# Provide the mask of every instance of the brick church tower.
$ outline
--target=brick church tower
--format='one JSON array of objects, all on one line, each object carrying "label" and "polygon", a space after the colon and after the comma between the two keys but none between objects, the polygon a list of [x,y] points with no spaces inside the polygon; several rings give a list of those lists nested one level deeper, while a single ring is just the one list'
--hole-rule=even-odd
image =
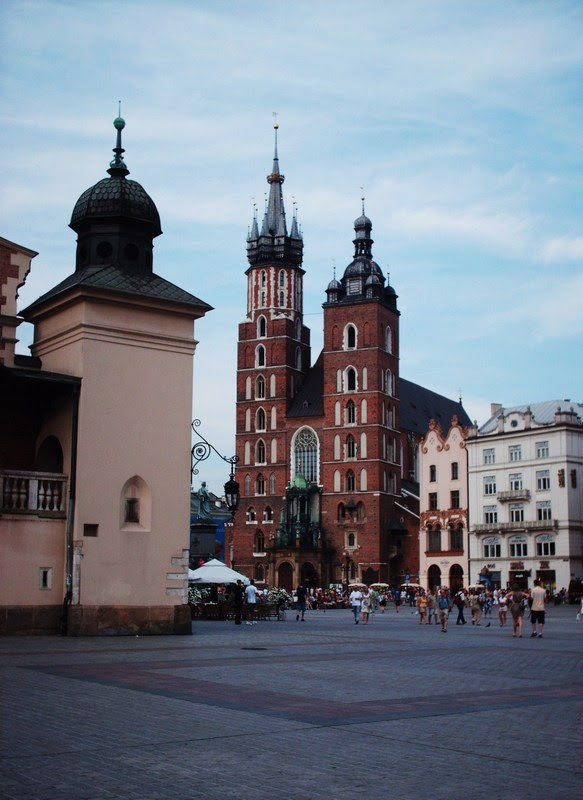
[{"label": "brick church tower", "polygon": [[394,498],[401,495],[401,469],[399,383],[399,314],[396,295],[372,257],[371,221],[364,215],[364,200],[362,214],[355,222],[354,257],[340,281],[334,279],[327,288],[327,301],[324,305],[324,343],[323,358],[325,427],[323,433],[324,525],[337,550],[341,552],[353,578],[358,574],[366,582],[387,581],[391,549],[389,520],[400,519],[395,513]]},{"label": "brick church tower", "polygon": [[372,257],[372,223],[363,211],[354,224],[354,255],[340,280],[333,279],[327,287],[324,308],[324,349],[312,367],[310,360],[310,332],[303,322],[303,243],[295,214],[288,234],[277,150],[277,125],[274,159],[269,177],[269,196],[260,230],[256,214],[247,239],[247,318],[239,327],[237,379],[237,478],[241,487],[241,504],[232,529],[231,562],[260,585],[279,586],[290,590],[301,582],[311,587],[345,584],[350,580],[398,583],[418,575],[419,492],[416,471],[416,448],[432,418],[446,425],[454,414],[467,425],[470,421],[459,404],[399,377],[399,314],[395,292]]}]

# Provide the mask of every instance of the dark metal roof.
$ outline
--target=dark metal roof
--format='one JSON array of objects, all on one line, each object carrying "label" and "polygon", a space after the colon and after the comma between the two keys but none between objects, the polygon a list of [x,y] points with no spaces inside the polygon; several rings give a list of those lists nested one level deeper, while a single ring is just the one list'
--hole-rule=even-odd
[{"label": "dark metal roof", "polygon": [[80,196],[73,210],[70,225],[73,229],[77,230],[80,223],[88,218],[124,218],[146,222],[152,226],[152,236],[155,237],[161,234],[160,218],[154,202],[139,183],[118,175],[113,175],[99,181]]},{"label": "dark metal roof", "polygon": [[400,391],[400,412],[401,430],[414,433],[424,436],[427,431],[429,422],[431,419],[440,424],[445,434],[451,425],[452,416],[457,416],[459,422],[462,427],[469,427],[472,423],[461,402],[452,400],[400,377],[399,381]]},{"label": "dark metal roof", "polygon": [[113,265],[99,267],[92,266],[71,275],[59,284],[39,298],[22,312],[23,316],[48,300],[65,293],[77,287],[84,287],[109,291],[134,297],[140,297],[165,301],[195,307],[204,311],[211,311],[212,307],[200,299],[153,273],[131,273],[123,270]]},{"label": "dark metal roof", "polygon": [[321,354],[314,366],[310,368],[299,391],[294,398],[286,415],[289,418],[320,416],[324,415],[323,392],[324,383],[323,379],[322,356]]}]

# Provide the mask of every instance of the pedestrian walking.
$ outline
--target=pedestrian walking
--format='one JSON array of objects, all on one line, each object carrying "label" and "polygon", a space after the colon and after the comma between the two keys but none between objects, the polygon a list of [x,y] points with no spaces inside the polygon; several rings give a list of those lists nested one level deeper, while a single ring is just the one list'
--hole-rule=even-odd
[{"label": "pedestrian walking", "polygon": [[235,616],[235,624],[240,625],[241,621],[244,593],[244,590],[242,580],[239,578],[233,588],[233,600]]},{"label": "pedestrian walking", "polygon": [[498,595],[498,615],[499,613],[500,626],[503,627],[506,625],[507,618],[508,604],[507,596],[504,590],[501,590]]},{"label": "pedestrian walking", "polygon": [[454,599],[454,603],[456,607],[458,612],[458,616],[456,621],[456,625],[465,625],[466,621],[464,615],[464,610],[466,606],[466,595],[464,590],[460,589],[456,594]]},{"label": "pedestrian walking", "polygon": [[395,609],[397,613],[399,613],[402,600],[401,599],[401,593],[399,589],[395,589],[393,593],[393,596],[395,605]]},{"label": "pedestrian walking", "polygon": [[472,625],[480,626],[481,624],[482,607],[480,601],[480,597],[476,592],[472,590],[469,597],[469,603],[472,621]]},{"label": "pedestrian walking", "polygon": [[522,638],[524,612],[527,601],[527,594],[520,590],[519,584],[514,584],[512,589],[507,596],[512,619],[513,629],[512,637]]},{"label": "pedestrian walking", "polygon": [[[534,587],[531,593],[531,619],[532,629],[531,638],[543,638],[543,629],[545,622],[545,605],[546,591],[541,585],[541,581],[537,578],[534,582]],[[538,625],[538,634],[537,632]]]},{"label": "pedestrian walking", "polygon": [[368,624],[370,614],[372,610],[373,603],[373,599],[368,587],[365,587],[362,592],[361,608],[361,612],[362,624]]},{"label": "pedestrian walking", "polygon": [[257,588],[255,587],[255,583],[252,578],[249,585],[245,588],[245,596],[247,612],[247,618],[246,625],[253,625],[257,624],[255,610],[256,612],[257,598],[259,593]]},{"label": "pedestrian walking", "polygon": [[442,632],[447,632],[449,611],[450,611],[450,601],[445,589],[441,589],[438,596],[437,603]]},{"label": "pedestrian walking", "polygon": [[296,621],[305,621],[306,599],[307,592],[306,587],[300,584],[296,590],[297,602],[296,611],[297,609]]},{"label": "pedestrian walking", "polygon": [[360,620],[362,597],[363,597],[362,593],[359,588],[354,588],[351,592],[349,598],[349,602],[351,606],[354,616],[354,620],[355,624],[358,624]]},{"label": "pedestrian walking", "polygon": [[426,604],[427,624],[432,624],[432,619],[435,624],[438,624],[437,618],[436,603],[436,599],[435,594],[433,589],[429,589],[426,596]]}]

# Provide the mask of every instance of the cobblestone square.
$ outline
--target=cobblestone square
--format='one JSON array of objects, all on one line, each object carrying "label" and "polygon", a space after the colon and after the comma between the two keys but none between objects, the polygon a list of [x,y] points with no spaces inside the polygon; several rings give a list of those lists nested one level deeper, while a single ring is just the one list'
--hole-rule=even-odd
[{"label": "cobblestone square", "polygon": [[583,792],[581,753],[583,742],[583,623],[575,620],[575,607],[549,607],[543,639],[530,639],[530,625],[518,640],[492,616],[490,628],[452,625],[444,636],[438,626],[420,626],[410,608],[374,615],[369,626],[354,625],[350,611],[307,612],[305,623],[298,623],[292,613],[285,622],[269,621],[237,627],[231,622],[194,622],[193,637],[77,638],[45,637],[32,638],[6,637],[0,640],[2,738],[0,757],[0,797],[4,800],[186,800],[202,798],[209,800],[347,800],[382,797],[398,800],[466,797],[475,800],[517,797],[575,799]]}]

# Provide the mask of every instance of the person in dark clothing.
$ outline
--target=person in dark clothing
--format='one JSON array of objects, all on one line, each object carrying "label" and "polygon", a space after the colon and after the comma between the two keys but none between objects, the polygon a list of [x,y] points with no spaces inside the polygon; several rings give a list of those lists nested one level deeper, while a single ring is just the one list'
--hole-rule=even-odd
[{"label": "person in dark clothing", "polygon": [[297,608],[296,621],[305,621],[304,617],[306,608],[306,596],[307,592],[305,586],[299,585],[296,592],[297,600]]},{"label": "person in dark clothing", "polygon": [[238,579],[237,582],[233,588],[233,601],[235,613],[235,624],[240,625],[241,621],[244,592],[243,585],[241,579]]}]

